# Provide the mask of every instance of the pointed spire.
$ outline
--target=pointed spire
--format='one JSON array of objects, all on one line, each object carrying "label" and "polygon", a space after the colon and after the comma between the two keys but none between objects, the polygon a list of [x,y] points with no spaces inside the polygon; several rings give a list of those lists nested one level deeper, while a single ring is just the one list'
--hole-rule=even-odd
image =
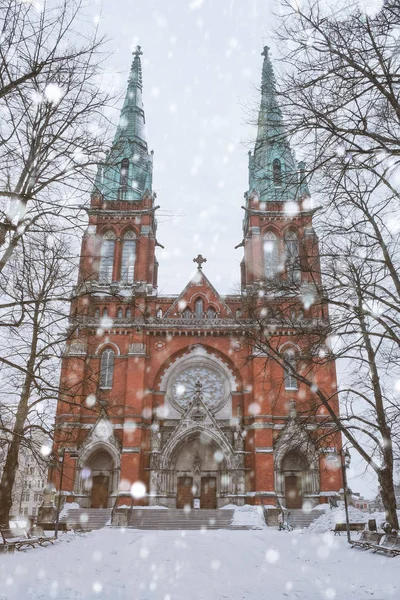
[{"label": "pointed spire", "polygon": [[295,162],[288,142],[286,138],[282,114],[277,100],[276,81],[272,64],[269,53],[269,47],[265,46],[262,53],[264,58],[262,70],[261,87],[261,98],[259,111],[257,136],[253,153],[249,153],[249,197],[253,191],[257,192],[260,202],[271,201],[293,200],[296,195],[296,188],[293,184],[293,174],[297,176]]},{"label": "pointed spire", "polygon": [[134,52],[128,82],[126,93],[113,143],[106,159],[105,164],[98,174],[95,184],[96,191],[100,192],[106,200],[112,201],[121,200],[135,201],[141,199],[146,192],[152,194],[152,174],[153,152],[149,154],[145,134],[145,116],[142,98],[143,81],[141,60],[142,52],[141,47],[137,46]]},{"label": "pointed spire", "polygon": [[276,80],[269,54],[269,47],[265,45],[262,55],[264,58],[262,71],[261,88],[261,101],[258,122],[258,128],[256,146],[265,144],[267,141],[271,142],[275,141],[284,134],[282,118],[282,114],[277,101],[276,92]]},{"label": "pointed spire", "polygon": [[119,123],[114,141],[114,143],[118,142],[121,138],[133,139],[144,146],[147,152],[147,146],[145,138],[145,117],[142,99],[142,91],[143,85],[141,59],[142,54],[141,47],[138,45],[133,53],[133,59],[129,76],[127,90],[123,106],[121,111]]}]

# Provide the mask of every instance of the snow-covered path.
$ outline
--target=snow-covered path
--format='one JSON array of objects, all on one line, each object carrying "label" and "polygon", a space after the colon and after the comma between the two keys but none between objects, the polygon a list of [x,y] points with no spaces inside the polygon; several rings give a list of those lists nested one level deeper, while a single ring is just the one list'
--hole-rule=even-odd
[{"label": "snow-covered path", "polygon": [[39,548],[1,557],[0,578],[0,600],[44,599],[169,600],[279,600],[283,599],[322,600],[388,600],[400,596],[400,558],[391,558],[348,548],[344,536],[334,538],[332,534],[314,535],[265,529],[261,531],[193,531],[187,532],[165,531],[152,532],[133,530],[105,529],[80,536],[62,535],[60,543],[53,547]]}]

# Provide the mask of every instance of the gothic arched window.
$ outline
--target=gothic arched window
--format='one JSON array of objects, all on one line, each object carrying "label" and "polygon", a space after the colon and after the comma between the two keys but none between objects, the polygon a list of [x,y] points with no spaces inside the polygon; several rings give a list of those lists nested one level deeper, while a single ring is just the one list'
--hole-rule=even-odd
[{"label": "gothic arched window", "polygon": [[264,255],[265,277],[268,279],[273,279],[278,272],[279,251],[278,248],[278,239],[273,232],[267,232],[264,237]]},{"label": "gothic arched window", "polygon": [[126,312],[125,314],[126,318],[131,318],[132,314],[132,312],[130,308],[128,308],[127,307]]},{"label": "gothic arched window", "polygon": [[215,319],[217,316],[217,314],[214,308],[210,307],[207,310],[206,315],[208,319]]},{"label": "gothic arched window", "polygon": [[120,174],[120,185],[123,189],[127,189],[128,185],[129,164],[129,159],[125,158],[124,158],[121,163]]},{"label": "gothic arched window", "polygon": [[202,299],[200,298],[198,298],[195,303],[195,317],[197,318],[201,318],[203,317],[204,309],[204,304]]},{"label": "gothic arched window", "polygon": [[114,261],[115,239],[113,232],[108,232],[104,234],[102,242],[100,255],[99,276],[99,281],[105,283],[111,283],[112,279]]},{"label": "gothic arched window", "polygon": [[98,308],[96,308],[94,314],[95,318],[100,318],[100,309]]},{"label": "gothic arched window", "polygon": [[276,186],[278,186],[282,185],[282,168],[281,161],[278,159],[274,159],[273,162],[273,181]]},{"label": "gothic arched window", "polygon": [[105,389],[111,389],[113,383],[114,361],[115,354],[113,350],[108,348],[103,351],[101,356],[100,375],[100,388]]},{"label": "gothic arched window", "polygon": [[287,271],[288,277],[292,282],[297,283],[301,281],[301,274],[299,258],[299,245],[297,235],[293,232],[287,232],[285,236],[286,269]]},{"label": "gothic arched window", "polygon": [[106,307],[104,307],[102,312],[102,316],[104,317],[108,317],[108,308]]},{"label": "gothic arched window", "polygon": [[123,310],[120,306],[117,311],[117,318],[123,318]]},{"label": "gothic arched window", "polygon": [[121,272],[121,281],[128,283],[133,283],[134,281],[135,258],[136,244],[135,234],[133,232],[129,232],[124,236],[123,243],[122,253]]},{"label": "gothic arched window", "polygon": [[294,350],[288,350],[283,354],[285,361],[289,364],[285,364],[284,369],[284,386],[286,390],[297,390],[298,388],[297,381],[294,374],[297,370],[297,365],[296,356]]}]

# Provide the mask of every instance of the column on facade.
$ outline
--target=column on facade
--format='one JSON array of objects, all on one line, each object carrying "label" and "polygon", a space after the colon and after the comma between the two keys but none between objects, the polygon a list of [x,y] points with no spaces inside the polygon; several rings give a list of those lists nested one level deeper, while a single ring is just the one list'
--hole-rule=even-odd
[{"label": "column on facade", "polygon": [[123,242],[121,237],[117,237],[115,242],[114,261],[113,268],[112,281],[118,281],[121,279],[120,275],[121,271],[122,253],[122,248]]}]

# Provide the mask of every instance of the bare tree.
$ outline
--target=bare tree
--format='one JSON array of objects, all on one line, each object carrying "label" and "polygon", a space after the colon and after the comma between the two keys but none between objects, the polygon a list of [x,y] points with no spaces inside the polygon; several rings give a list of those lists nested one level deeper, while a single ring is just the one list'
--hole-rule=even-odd
[{"label": "bare tree", "polygon": [[103,58],[102,51],[104,42],[85,20],[81,0],[63,0],[60,4],[49,0],[38,12],[33,3],[22,3],[17,0],[1,0],[0,5],[0,21],[2,29],[2,46],[0,52],[0,108],[2,116],[0,127],[0,241],[3,246],[0,261],[0,272],[27,231],[44,225],[44,216],[48,216],[47,227],[55,215],[73,218],[74,225],[81,209],[81,196],[92,188],[94,166],[101,161],[106,132],[103,110],[110,98],[107,92],[102,91]]},{"label": "bare tree", "polygon": [[[68,261],[69,252],[64,240],[54,240],[50,237],[28,234],[21,243],[22,254],[13,257],[1,275],[0,283],[2,296],[9,299],[8,318],[13,319],[12,311],[19,311],[16,298],[24,299],[25,315],[22,324],[16,327],[9,327],[1,339],[1,355],[0,362],[2,366],[1,409],[2,416],[1,433],[3,443],[7,449],[0,486],[0,522],[6,526],[12,501],[12,491],[18,466],[18,456],[21,447],[29,447],[31,451],[38,452],[35,433],[40,432],[51,436],[54,414],[54,406],[59,394],[59,363],[66,340],[71,332],[65,333],[68,316],[65,312],[66,300],[71,291],[71,282],[76,266],[72,260]],[[77,390],[71,389],[71,402],[81,402],[79,395],[74,401],[72,395]]]}]

